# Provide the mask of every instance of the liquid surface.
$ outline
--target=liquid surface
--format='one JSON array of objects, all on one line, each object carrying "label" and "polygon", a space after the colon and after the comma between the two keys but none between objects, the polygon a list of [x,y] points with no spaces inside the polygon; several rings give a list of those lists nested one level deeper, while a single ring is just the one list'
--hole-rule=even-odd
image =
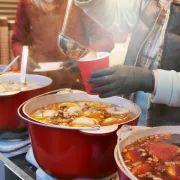
[{"label": "liquid surface", "polygon": [[91,127],[97,125],[106,126],[110,125],[117,124],[131,120],[134,116],[129,110],[123,107],[117,106],[116,106],[109,104],[97,102],[63,102],[65,103],[54,104],[48,105],[39,109],[31,114],[30,116],[38,121],[62,126],[79,127]]},{"label": "liquid surface", "polygon": [[37,83],[32,83],[28,82],[24,84],[23,85],[18,82],[0,82],[0,94],[2,94],[2,95],[7,93],[8,94],[10,92],[15,92],[30,90],[42,87],[42,85]]},{"label": "liquid surface", "polygon": [[146,137],[138,140],[124,148],[122,152],[123,158],[125,163],[132,173],[140,180],[180,180],[180,134],[162,134],[158,135],[155,135]]}]

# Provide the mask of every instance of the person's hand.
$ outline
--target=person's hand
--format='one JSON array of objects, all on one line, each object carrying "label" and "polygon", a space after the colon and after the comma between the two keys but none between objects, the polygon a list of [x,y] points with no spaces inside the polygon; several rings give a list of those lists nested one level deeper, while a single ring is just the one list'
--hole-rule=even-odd
[{"label": "person's hand", "polygon": [[27,65],[27,73],[33,73],[34,69],[38,68],[39,70],[40,67],[36,61],[31,57],[29,55]]},{"label": "person's hand", "polygon": [[146,68],[127,66],[121,65],[117,65],[109,68],[105,69],[98,70],[91,73],[91,77],[88,81],[89,84],[96,84],[100,86],[96,87],[95,87],[91,89],[91,92],[100,92],[100,97],[103,98],[109,97],[121,94],[132,93],[137,91],[152,92],[153,92],[154,88],[154,76],[153,71],[150,70]]},{"label": "person's hand", "polygon": [[61,64],[61,68],[62,66],[65,71],[74,72],[79,72],[79,69],[78,64],[76,60],[70,59],[71,60],[67,60]]}]

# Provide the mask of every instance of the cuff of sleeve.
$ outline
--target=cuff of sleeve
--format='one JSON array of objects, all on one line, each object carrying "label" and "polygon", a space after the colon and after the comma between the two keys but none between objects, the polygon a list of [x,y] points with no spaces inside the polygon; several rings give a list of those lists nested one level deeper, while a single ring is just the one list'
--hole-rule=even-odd
[{"label": "cuff of sleeve", "polygon": [[153,100],[151,100],[155,103],[164,104],[168,105],[169,104],[171,100],[172,90],[172,78],[171,74],[164,70],[158,70],[158,82],[157,86],[156,93]]}]

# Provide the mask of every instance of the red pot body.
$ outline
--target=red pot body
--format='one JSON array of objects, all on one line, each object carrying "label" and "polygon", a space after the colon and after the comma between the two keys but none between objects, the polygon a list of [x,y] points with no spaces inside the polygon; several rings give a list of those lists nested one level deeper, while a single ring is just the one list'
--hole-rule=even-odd
[{"label": "red pot body", "polygon": [[[116,163],[118,167],[118,171],[120,180],[133,180],[137,179],[128,168],[127,166],[126,166],[121,153],[124,148],[128,145],[138,140],[139,139],[149,136],[160,134],[180,134],[180,130],[179,132],[180,126],[158,126],[160,127],[155,127],[151,128],[147,127],[136,127],[130,128],[124,127],[124,129],[122,128],[118,134],[118,135],[121,140],[119,141],[118,142],[115,148],[114,155]],[[119,154],[118,151],[118,145],[119,147]],[[118,156],[121,155],[121,158]]]},{"label": "red pot body", "polygon": [[44,124],[32,120],[29,114],[40,107],[48,104],[52,104],[60,102],[75,101],[98,101],[115,104],[116,105],[121,105],[130,109],[136,116],[130,121],[125,124],[130,125],[137,125],[138,120],[140,115],[140,109],[138,106],[131,102],[122,98],[114,97],[106,99],[101,99],[97,97],[88,96],[87,94],[66,94],[64,95],[60,94],[56,94],[33,99],[24,105],[22,109],[27,122],[28,120],[28,125],[31,138],[32,146],[35,158],[40,167],[46,172],[50,175],[56,178],[65,179],[86,178],[90,178],[94,179],[99,178],[104,178],[109,176],[113,174],[117,171],[117,166],[114,157],[114,149],[117,143],[117,137],[116,133],[119,128],[126,123],[117,126],[114,130],[107,133],[101,133],[95,132],[95,135],[93,132],[77,130],[67,127],[68,128],[62,127],[48,126]]},{"label": "red pot body", "polygon": [[119,161],[117,149],[117,146],[116,146],[114,151],[114,155],[118,170],[119,179],[122,180],[131,180],[128,176],[126,171],[125,171]]},{"label": "red pot body", "polygon": [[[89,136],[84,134],[77,130],[72,130],[58,129],[37,125],[29,122],[29,130],[31,137],[32,145],[35,158],[42,169],[50,175],[57,178],[73,179],[74,178],[101,178],[106,177],[111,175],[117,171],[117,167],[114,158],[114,149],[116,145],[117,141],[117,136],[115,131],[113,134],[109,134],[106,136]],[[127,124],[131,125],[136,125],[139,119],[135,119],[135,120]]]},{"label": "red pot body", "polygon": [[121,169],[120,170],[118,166],[118,171],[119,179],[122,180],[132,180],[124,174]]},{"label": "red pot body", "polygon": [[[17,94],[8,96],[0,96],[0,112],[1,116],[0,121],[0,131],[15,131],[22,128],[26,127],[26,122],[21,120],[17,112],[18,107],[24,102],[33,97],[41,94],[45,92],[47,92],[51,89],[50,84],[52,83],[50,83],[45,86],[41,88],[28,91],[21,92]],[[12,75],[8,75],[10,76],[14,76],[13,73]],[[35,77],[37,76],[35,75],[31,75]],[[43,76],[40,77],[43,78]],[[3,76],[5,75],[0,75]],[[28,76],[30,76],[29,74]],[[38,75],[37,77],[39,77]],[[44,78],[46,78],[45,76]],[[16,75],[17,77],[17,74]],[[18,75],[19,77],[19,74]]]}]

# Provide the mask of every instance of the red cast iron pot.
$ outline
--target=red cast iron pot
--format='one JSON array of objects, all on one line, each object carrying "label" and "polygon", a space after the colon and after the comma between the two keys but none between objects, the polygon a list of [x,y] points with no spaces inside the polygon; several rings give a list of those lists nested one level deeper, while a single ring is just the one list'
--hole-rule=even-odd
[{"label": "red cast iron pot", "polygon": [[118,138],[117,144],[115,148],[114,154],[116,162],[118,167],[118,171],[120,179],[121,180],[138,180],[131,172],[126,165],[123,159],[121,152],[126,146],[132,143],[141,138],[143,138],[149,136],[160,134],[180,134],[180,126],[164,126],[151,128],[147,127],[138,127],[124,126],[117,132]]},{"label": "red cast iron pot", "polygon": [[118,172],[120,180],[131,180],[128,173],[127,173],[121,164],[119,159],[117,147],[116,145],[114,153],[116,163],[117,163],[118,168]]},{"label": "red cast iron pot", "polygon": [[[24,91],[22,91],[18,93],[10,95],[0,95],[0,112],[1,116],[0,123],[0,131],[17,131],[20,129],[25,127],[26,126],[26,122],[21,120],[17,113],[17,110],[20,105],[21,104],[31,98],[38,95],[48,91],[50,90],[50,86],[52,82],[52,80],[51,79],[44,76],[34,75],[26,75],[27,82],[34,82],[39,83],[43,85],[41,88],[37,88],[32,90]],[[0,82],[19,82],[20,78],[20,74],[18,73],[10,73],[12,74],[8,74],[0,75]]]},{"label": "red cast iron pot", "polygon": [[42,169],[50,175],[57,178],[71,179],[76,178],[103,178],[111,175],[117,171],[117,167],[114,158],[114,149],[117,142],[117,137],[116,132],[123,124],[104,127],[82,128],[75,128],[55,126],[37,122],[32,119],[29,114],[41,107],[48,104],[71,101],[94,101],[110,103],[117,105],[121,105],[131,110],[134,114],[134,118],[125,124],[136,125],[138,121],[141,111],[139,107],[135,104],[123,98],[115,97],[105,99],[101,99],[96,96],[92,96],[85,94],[79,93],[81,94],[55,94],[34,98],[28,101],[19,107],[19,115],[24,119],[29,122],[29,130],[31,138],[34,155],[37,162]]}]

